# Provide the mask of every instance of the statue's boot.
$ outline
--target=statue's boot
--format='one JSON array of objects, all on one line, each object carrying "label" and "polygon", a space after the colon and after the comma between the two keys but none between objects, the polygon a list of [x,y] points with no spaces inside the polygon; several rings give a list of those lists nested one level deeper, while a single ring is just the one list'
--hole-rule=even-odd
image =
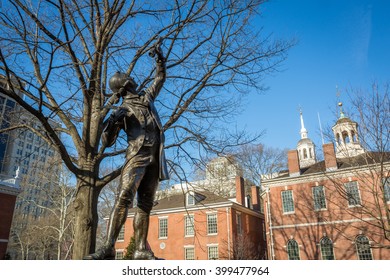
[{"label": "statue's boot", "polygon": [[109,223],[107,232],[106,243],[101,247],[94,253],[84,257],[84,260],[110,260],[115,259],[115,250],[114,246],[115,242],[124,223],[126,219],[127,213],[127,208],[120,205],[121,206],[114,207],[111,216]]},{"label": "statue's boot", "polygon": [[140,251],[141,250],[135,250],[133,254],[133,260],[156,260],[156,258],[152,252],[148,250],[144,250]]},{"label": "statue's boot", "polygon": [[83,258],[85,260],[114,260],[115,258],[115,251],[114,247],[110,246],[102,246],[102,247],[98,249],[95,253],[88,255]]},{"label": "statue's boot", "polygon": [[134,226],[135,240],[136,248],[133,255],[133,260],[155,260],[156,258],[151,250],[147,248],[147,238],[149,226],[149,214],[140,208],[138,208],[134,218]]}]

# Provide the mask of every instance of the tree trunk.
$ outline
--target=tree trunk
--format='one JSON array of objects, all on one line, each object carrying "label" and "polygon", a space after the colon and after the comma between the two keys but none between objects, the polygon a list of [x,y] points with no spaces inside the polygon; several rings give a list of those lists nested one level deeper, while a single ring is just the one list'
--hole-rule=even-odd
[{"label": "tree trunk", "polygon": [[[75,215],[75,226],[74,245],[72,257],[73,260],[78,260],[95,251],[96,239],[96,234],[98,222],[97,203],[98,203],[99,191],[95,186],[96,180],[93,176],[84,176],[77,179],[77,192],[74,203]],[[93,175],[93,172],[89,173]]]}]

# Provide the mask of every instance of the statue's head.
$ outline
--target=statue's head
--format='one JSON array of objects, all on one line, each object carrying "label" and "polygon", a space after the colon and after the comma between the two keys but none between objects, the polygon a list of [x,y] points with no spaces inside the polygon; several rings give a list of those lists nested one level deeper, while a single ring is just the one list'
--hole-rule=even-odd
[{"label": "statue's head", "polygon": [[115,93],[118,92],[121,88],[125,88],[124,94],[127,91],[131,91],[129,92],[135,93],[136,89],[138,86],[134,79],[127,75],[127,74],[121,72],[117,72],[110,78],[109,82],[109,86],[111,90]]}]

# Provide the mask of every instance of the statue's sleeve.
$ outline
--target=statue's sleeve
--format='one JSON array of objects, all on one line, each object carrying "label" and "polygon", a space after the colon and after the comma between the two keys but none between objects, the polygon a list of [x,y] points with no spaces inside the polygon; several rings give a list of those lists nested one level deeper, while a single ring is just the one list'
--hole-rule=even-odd
[{"label": "statue's sleeve", "polygon": [[118,109],[112,113],[105,123],[103,132],[102,137],[102,145],[105,147],[111,147],[115,142],[119,134],[119,131],[123,128],[124,120],[125,113],[123,109]]},{"label": "statue's sleeve", "polygon": [[163,57],[157,57],[156,62],[156,72],[155,77],[152,84],[145,90],[146,94],[153,100],[155,100],[161,90],[166,79],[166,65],[165,58]]}]

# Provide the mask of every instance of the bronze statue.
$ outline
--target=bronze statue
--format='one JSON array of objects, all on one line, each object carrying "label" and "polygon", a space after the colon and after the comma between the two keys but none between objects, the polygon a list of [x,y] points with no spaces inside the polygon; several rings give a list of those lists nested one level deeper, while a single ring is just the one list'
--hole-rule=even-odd
[{"label": "bronze statue", "polygon": [[166,78],[166,69],[165,60],[161,48],[161,40],[158,40],[149,55],[156,57],[156,73],[153,83],[146,89],[140,92],[136,91],[138,86],[132,78],[123,73],[117,72],[109,81],[109,86],[113,92],[122,98],[122,104],[111,114],[106,123],[102,136],[102,147],[112,146],[115,142],[121,129],[127,134],[128,147],[126,153],[126,161],[121,172],[119,195],[110,216],[106,240],[102,247],[92,254],[88,255],[83,259],[113,259],[115,255],[114,244],[127,216],[128,210],[137,192],[137,208],[133,225],[134,229],[135,245],[134,259],[142,260],[155,259],[154,255],[147,247],[147,239],[150,213],[153,206],[155,194],[160,180],[168,179],[168,172],[163,149],[164,137],[162,125],[156,109],[154,105],[154,101],[162,88]]}]

